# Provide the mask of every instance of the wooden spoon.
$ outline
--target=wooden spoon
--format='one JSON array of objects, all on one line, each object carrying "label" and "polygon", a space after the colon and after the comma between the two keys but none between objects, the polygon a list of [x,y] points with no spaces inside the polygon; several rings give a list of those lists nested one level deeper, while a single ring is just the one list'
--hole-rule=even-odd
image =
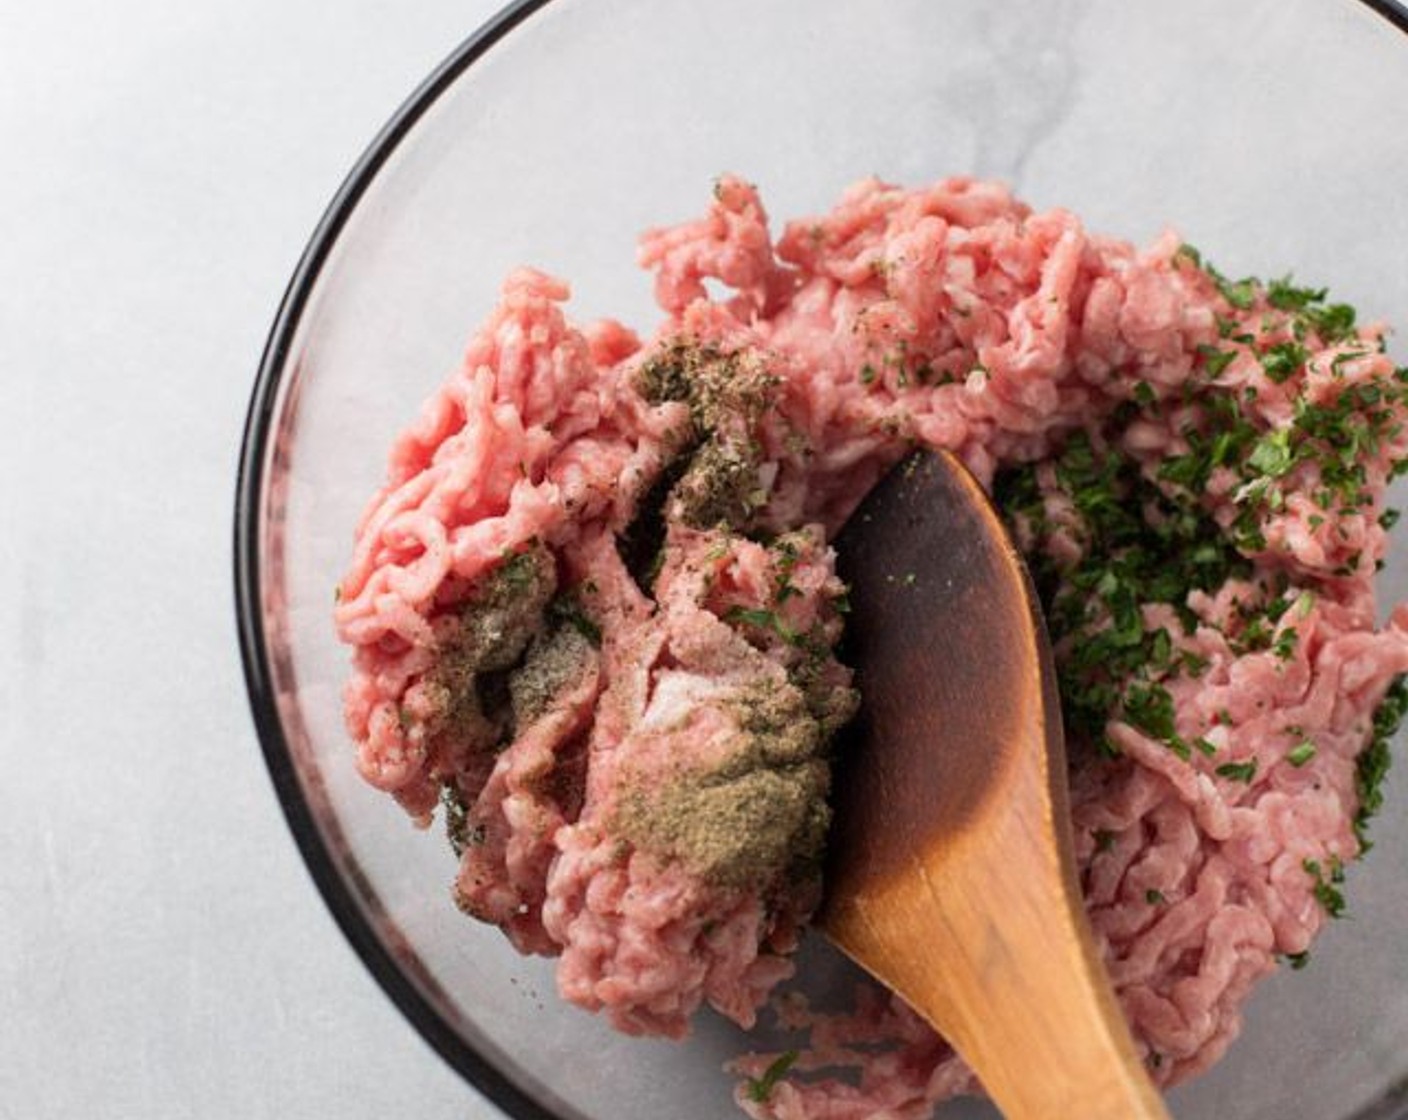
[{"label": "wooden spoon", "polygon": [[1049,644],[1028,574],[991,503],[971,475],[950,455],[925,453],[910,458],[877,486],[836,540],[839,571],[851,584],[847,647],[865,701],[853,737],[843,748],[835,784],[836,815],[821,928],[838,947],[922,1014],[962,1054],[1008,1120],[1144,1120],[1169,1116],[1136,1053],[1087,923],[1074,870],[1060,711]]}]

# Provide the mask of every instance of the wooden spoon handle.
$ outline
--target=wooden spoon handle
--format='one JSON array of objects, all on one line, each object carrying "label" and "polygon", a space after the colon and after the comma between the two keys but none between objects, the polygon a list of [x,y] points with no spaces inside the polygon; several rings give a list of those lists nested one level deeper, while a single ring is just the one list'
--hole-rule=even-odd
[{"label": "wooden spoon handle", "polygon": [[1074,869],[1060,708],[1049,646],[1030,581],[996,513],[975,481],[950,457],[930,456],[911,461],[878,486],[837,544],[853,583],[851,639],[865,704],[856,725],[857,749],[844,756],[836,777],[837,824],[833,833],[822,927],[837,945],[929,1019],[966,1059],[1009,1120],[1154,1120],[1168,1116],[1141,1063],[1090,934]]},{"label": "wooden spoon handle", "polygon": [[[1052,819],[1052,803],[1035,788],[1045,777],[1033,766],[1024,775],[1012,775],[1011,796],[987,829],[973,831],[970,851],[915,851],[915,869],[928,890],[895,892],[890,898],[858,901],[859,910],[833,918],[850,929],[839,941],[847,952],[858,942],[870,945],[857,959],[927,1016],[973,1068],[1008,1120],[1167,1120],[1168,1112],[1137,1058],[1127,1026],[1093,944],[1077,893],[1064,889],[1061,847],[1050,836],[1069,827]],[[924,955],[889,952],[889,946],[930,946]]]}]

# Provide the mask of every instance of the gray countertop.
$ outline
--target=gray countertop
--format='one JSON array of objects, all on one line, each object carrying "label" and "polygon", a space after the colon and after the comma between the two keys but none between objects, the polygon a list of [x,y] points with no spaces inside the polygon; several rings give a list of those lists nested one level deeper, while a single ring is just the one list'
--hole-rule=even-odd
[{"label": "gray countertop", "polygon": [[[489,1120],[499,1114],[432,1052],[385,996],[339,932],[305,869],[272,791],[248,711],[236,639],[230,556],[235,478],[244,415],[265,336],[302,249],[345,174],[406,95],[497,7],[497,0],[196,0],[7,2],[0,17],[0,691],[0,1120],[90,1117],[391,1118]],[[1408,815],[1395,813],[1378,825],[1382,852],[1363,867],[1356,922],[1339,923],[1294,993],[1274,980],[1255,1005],[1236,1069],[1223,1069],[1207,1100],[1258,1078],[1317,1105],[1333,1063],[1338,1084],[1363,1076],[1367,1098],[1401,1065],[1408,1031],[1408,960],[1383,952],[1408,909]],[[1353,56],[1311,74],[1326,89],[1401,90],[1403,71],[1384,64],[1361,73]],[[1297,1009],[1309,1006],[1356,1047],[1349,1055],[1284,1047]],[[1391,282],[1337,294],[1402,307],[1400,272],[1385,272]],[[1302,230],[1308,276],[1322,272],[1339,247]],[[1353,230],[1358,186],[1347,180],[1330,201]],[[1320,0],[1259,0],[1256,11],[1305,13]],[[1268,34],[1258,48],[1274,60],[1286,41]],[[1387,960],[1367,973],[1354,962]],[[1270,190],[1257,206],[1285,201]]]},{"label": "gray countertop", "polygon": [[273,795],[248,713],[235,638],[230,571],[232,495],[243,415],[265,335],[288,277],[322,210],[369,139],[422,78],[496,7],[494,0],[393,2],[59,0],[5,7],[0,22],[0,470],[0,748],[6,773],[0,798],[0,1117],[309,1117],[378,1115],[471,1118],[497,1114],[419,1040],[352,953],[311,884]]}]

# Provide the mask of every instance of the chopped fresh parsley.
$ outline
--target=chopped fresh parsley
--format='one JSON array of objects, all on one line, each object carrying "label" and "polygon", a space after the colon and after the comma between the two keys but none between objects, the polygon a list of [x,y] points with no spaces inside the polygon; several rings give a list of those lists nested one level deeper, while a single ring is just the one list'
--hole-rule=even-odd
[{"label": "chopped fresh parsley", "polygon": [[1295,768],[1303,767],[1317,755],[1317,746],[1309,740],[1303,740],[1286,753],[1286,761]]},{"label": "chopped fresh parsley", "polygon": [[[1370,558],[1350,551],[1319,577],[1283,563],[1258,563],[1269,550],[1288,547],[1281,523],[1293,512],[1327,549],[1344,540],[1346,517],[1374,519],[1387,531],[1399,514],[1377,507],[1374,497],[1386,466],[1391,477],[1408,472],[1408,459],[1384,462],[1384,448],[1403,439],[1408,371],[1351,377],[1348,363],[1383,349],[1358,335],[1352,308],[1328,302],[1326,290],[1297,285],[1288,277],[1266,282],[1222,276],[1190,245],[1174,253],[1172,268],[1201,270],[1227,303],[1217,320],[1217,341],[1199,348],[1194,376],[1179,390],[1132,379],[1125,399],[1098,432],[1075,431],[1043,465],[1009,467],[994,480],[994,496],[1024,547],[1054,643],[1065,727],[1071,741],[1114,756],[1110,725],[1119,721],[1228,781],[1254,783],[1258,761],[1219,761],[1217,746],[1204,735],[1177,733],[1174,683],[1208,671],[1211,662],[1188,640],[1205,627],[1218,629],[1233,657],[1265,652],[1284,662],[1297,656],[1324,580],[1352,576],[1367,569]],[[1354,826],[1364,852],[1368,821],[1382,806],[1390,739],[1408,712],[1408,685],[1400,679],[1385,698],[1355,772],[1360,804]],[[1172,428],[1178,438],[1161,460],[1147,461],[1124,450],[1128,426],[1144,419]],[[1218,381],[1236,363],[1254,363],[1282,390],[1275,409],[1262,410],[1253,385],[1223,386]],[[1215,592],[1233,579],[1247,582],[1229,616],[1211,619],[1189,598],[1193,592]],[[1338,863],[1317,877],[1317,896],[1328,913],[1343,911]],[[1284,756],[1291,768],[1306,767],[1317,755],[1317,745],[1297,729]],[[1313,356],[1318,379],[1314,395],[1305,386]],[[1231,498],[1231,516],[1213,518],[1211,510]],[[1230,727],[1231,717],[1221,711],[1214,722]],[[1097,852],[1110,841],[1096,833]]]},{"label": "chopped fresh parsley", "polygon": [[1277,633],[1271,647],[1273,653],[1282,660],[1289,660],[1294,654],[1298,640],[1298,631],[1293,627],[1285,627]]},{"label": "chopped fresh parsley", "polygon": [[[1146,624],[1143,607],[1154,602],[1171,605],[1188,634],[1196,623],[1186,605],[1190,590],[1214,591],[1233,576],[1246,576],[1251,568],[1199,507],[1200,491],[1178,487],[1166,489],[1143,475],[1132,460],[1095,445],[1085,433],[1076,433],[1054,460],[1056,480],[1081,518],[1082,557],[1074,567],[1061,567],[1038,548],[1028,558],[1058,650],[1058,676],[1068,731],[1111,750],[1103,735],[1109,719],[1121,718],[1146,735],[1164,742],[1182,758],[1191,757],[1191,747],[1175,735],[1173,700],[1163,682],[1181,674],[1198,675],[1208,666],[1199,655],[1185,656],[1169,627]],[[1045,527],[1045,499],[1036,481],[1035,466],[1006,471],[996,481],[996,501],[1012,521],[1023,522],[1038,540]]]},{"label": "chopped fresh parsley", "polygon": [[1191,677],[1196,678],[1202,675],[1212,663],[1209,658],[1191,651],[1183,651],[1179,658],[1183,671]]},{"label": "chopped fresh parsley", "polygon": [[824,642],[818,643],[811,635],[801,632],[790,625],[774,610],[763,608],[749,608],[735,605],[727,610],[722,617],[724,621],[732,625],[745,625],[774,633],[789,645],[806,648],[812,648],[813,652],[823,651],[827,648]]},{"label": "chopped fresh parsley", "polygon": [[1130,686],[1124,696],[1124,715],[1127,722],[1150,737],[1162,740],[1172,740],[1175,735],[1174,708],[1171,694],[1159,684],[1136,684]]},{"label": "chopped fresh parsley", "polygon": [[771,610],[736,606],[729,609],[724,616],[724,620],[730,623],[741,623],[764,629],[771,629],[786,637],[790,632],[775,612]]},{"label": "chopped fresh parsley", "polygon": [[795,596],[799,596],[801,592],[791,581],[791,576],[801,557],[801,549],[795,540],[784,536],[775,541],[771,549],[776,555],[775,601],[780,605]]},{"label": "chopped fresh parsley", "polygon": [[[1230,280],[1204,259],[1197,249],[1189,245],[1182,245],[1174,256],[1175,267],[1187,262],[1207,274],[1225,300],[1238,311],[1252,310],[1260,296],[1269,307],[1287,315],[1292,333],[1299,341],[1314,333],[1323,345],[1332,345],[1355,336],[1356,325],[1355,310],[1347,304],[1326,302],[1327,289],[1297,286],[1289,275],[1264,284],[1252,278]],[[1227,318],[1219,322],[1220,333],[1227,338],[1235,327],[1235,319]]]},{"label": "chopped fresh parsley", "polygon": [[1257,441],[1244,464],[1259,476],[1270,479],[1280,478],[1289,472],[1295,464],[1295,457],[1290,446],[1291,433],[1289,429],[1279,429],[1268,434]]},{"label": "chopped fresh parsley", "polygon": [[1274,344],[1262,353],[1261,362],[1264,371],[1270,380],[1279,384],[1287,381],[1302,369],[1309,355],[1307,349],[1298,342],[1293,341]]},{"label": "chopped fresh parsley", "polygon": [[1194,246],[1183,242],[1173,254],[1172,262],[1176,268],[1185,263],[1201,270],[1203,264],[1201,252]]},{"label": "chopped fresh parsley", "polygon": [[1248,278],[1232,281],[1218,274],[1208,266],[1208,271],[1213,275],[1220,294],[1235,308],[1243,311],[1250,310],[1254,304],[1257,292],[1257,285],[1254,279]]},{"label": "chopped fresh parsley", "polygon": [[1279,310],[1293,312],[1303,312],[1307,307],[1323,302],[1327,294],[1327,289],[1314,289],[1294,286],[1290,275],[1270,281],[1267,287],[1267,300],[1270,305]]},{"label": "chopped fresh parsley", "polygon": [[1253,781],[1258,769],[1258,761],[1254,758],[1240,763],[1228,763],[1218,766],[1215,771],[1217,776],[1249,784]]},{"label": "chopped fresh parsley", "polygon": [[1344,341],[1355,335],[1356,315],[1354,307],[1341,303],[1308,307],[1303,310],[1301,320],[1302,324],[1312,330],[1328,345]]},{"label": "chopped fresh parsley", "polygon": [[1384,798],[1383,784],[1391,764],[1390,743],[1408,712],[1408,677],[1398,676],[1388,690],[1373,717],[1373,731],[1370,743],[1359,756],[1356,765],[1356,787],[1360,804],[1354,823],[1355,834],[1360,844],[1360,855],[1373,847],[1367,836],[1369,821],[1381,810]]},{"label": "chopped fresh parsley", "polygon": [[1328,870],[1317,860],[1308,858],[1303,861],[1303,868],[1314,880],[1313,894],[1328,916],[1332,918],[1341,918],[1346,910],[1346,901],[1340,888],[1345,876],[1342,862],[1336,857],[1330,856]]},{"label": "chopped fresh parsley", "polygon": [[759,1077],[747,1079],[745,1090],[748,1099],[756,1103],[764,1103],[769,1100],[775,1087],[788,1073],[799,1057],[799,1052],[790,1049],[774,1060]]},{"label": "chopped fresh parsley", "polygon": [[1234,361],[1238,354],[1237,350],[1224,350],[1210,346],[1204,345],[1199,347],[1198,352],[1203,360],[1203,367],[1210,378],[1216,378]]}]

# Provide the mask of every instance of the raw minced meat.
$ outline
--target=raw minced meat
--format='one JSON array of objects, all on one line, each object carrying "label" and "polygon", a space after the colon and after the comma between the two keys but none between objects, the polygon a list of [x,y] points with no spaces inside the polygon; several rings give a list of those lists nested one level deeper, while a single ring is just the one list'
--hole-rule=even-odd
[{"label": "raw minced meat", "polygon": [[567,286],[532,269],[515,272],[460,365],[392,448],[389,478],[363,515],[335,617],[354,658],[344,706],[362,774],[425,825],[442,801],[460,863],[454,897],[469,914],[500,926],[520,950],[558,956],[561,993],[630,1032],[679,1036],[704,1002],[747,1027],[773,994],[781,1021],[811,1033],[795,1062],[760,1053],[739,1059],[739,1103],[758,1118],[919,1118],[973,1080],[953,1053],[896,997],[870,990],[847,1015],[817,1014],[778,986],[794,972],[788,957],[820,895],[832,740],[858,701],[836,649],[847,605],[828,542],[873,483],[912,446],[951,449],[996,497],[1035,573],[1055,644],[1072,766],[1072,819],[1087,909],[1117,992],[1156,1081],[1169,1084],[1208,1068],[1236,1037],[1247,991],[1281,961],[1301,964],[1318,929],[1342,907],[1343,867],[1363,850],[1408,659],[1408,611],[1378,628],[1372,578],[1386,548],[1386,484],[1408,449],[1403,381],[1373,328],[1310,288],[1225,279],[1170,233],[1146,251],[1088,233],[1069,212],[1033,213],[1000,185],[959,178],[914,191],[865,180],[820,219],[790,222],[775,241],[753,187],[724,177],[701,220],[645,234],[640,250],[665,318],[646,342],[614,321],[576,328],[563,315]]}]

